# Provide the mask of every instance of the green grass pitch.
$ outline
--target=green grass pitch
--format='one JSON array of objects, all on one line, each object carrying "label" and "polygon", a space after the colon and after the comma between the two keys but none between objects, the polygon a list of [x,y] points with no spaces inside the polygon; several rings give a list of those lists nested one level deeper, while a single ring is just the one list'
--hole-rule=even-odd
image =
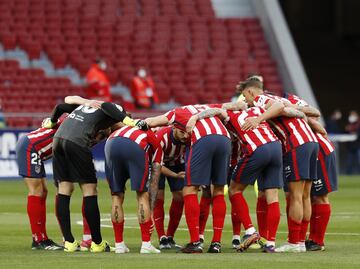
[{"label": "green grass pitch", "polygon": [[[69,254],[62,252],[30,250],[31,238],[26,211],[26,187],[22,181],[0,181],[0,268],[88,268],[182,268],[289,268],[293,269],[298,268],[360,268],[360,176],[345,177],[341,175],[339,191],[330,195],[332,203],[332,214],[326,237],[326,251],[295,254],[266,254],[250,250],[245,253],[235,253],[231,248],[231,223],[229,213],[230,206],[228,202],[227,214],[223,236],[223,253],[217,254],[185,255],[169,251],[156,255],[139,255],[139,248],[141,243],[139,230],[136,218],[136,200],[133,192],[127,191],[125,199],[125,212],[126,216],[124,238],[132,253],[122,255],[111,253],[94,254],[90,253],[75,253]],[[99,201],[102,220],[102,230],[103,238],[113,244],[114,240],[110,219],[111,199],[106,181],[101,180],[99,186]],[[47,222],[48,234],[54,241],[61,242],[61,235],[54,213],[54,195],[55,189],[51,181],[49,181],[49,192],[47,204]],[[81,240],[82,226],[77,223],[81,220],[81,199],[80,190],[77,186],[71,202],[72,231],[75,237]],[[284,198],[281,193],[282,216],[279,231],[277,245],[286,241],[286,220],[284,216]],[[184,216],[175,238],[178,244],[185,244],[189,238],[185,223]],[[253,223],[257,222],[254,214],[255,200],[254,192],[249,188],[246,193],[252,215]],[[211,231],[207,230],[204,238],[207,244],[211,238]],[[168,210],[170,199],[170,193],[166,192],[166,210]],[[152,237],[154,245],[158,246],[156,232]],[[207,229],[211,229],[211,217],[209,217]],[[205,244],[205,251],[209,245]]]}]

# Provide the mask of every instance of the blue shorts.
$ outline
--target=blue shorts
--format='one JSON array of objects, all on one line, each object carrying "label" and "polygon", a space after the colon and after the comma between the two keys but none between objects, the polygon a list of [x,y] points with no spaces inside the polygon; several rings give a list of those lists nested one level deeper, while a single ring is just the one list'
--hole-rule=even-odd
[{"label": "blue shorts", "polygon": [[230,186],[230,184],[233,172],[234,172],[236,165],[232,166],[229,166],[227,180],[227,185]]},{"label": "blue shorts", "polygon": [[282,160],[282,147],[279,141],[275,141],[263,145],[256,149],[251,156],[246,157],[241,159],[236,166],[232,176],[232,180],[239,183],[247,185],[253,185],[258,178],[258,186],[259,190],[262,190],[276,188],[281,188],[283,185],[283,178],[282,171],[283,173]]},{"label": "blue shorts", "polygon": [[289,182],[303,180],[307,180],[314,181],[317,177],[317,159],[319,148],[318,143],[314,142],[308,142],[288,152],[284,156],[283,161],[284,173],[283,171],[284,179],[284,183]]},{"label": "blue shorts", "polygon": [[311,196],[320,196],[325,195],[338,189],[338,183],[336,167],[336,163],[335,152],[333,152],[326,156],[320,149],[318,160],[317,169],[317,179],[313,182],[311,192]]},{"label": "blue shorts", "polygon": [[185,186],[192,186],[208,185],[212,184],[221,186],[226,184],[229,165],[231,150],[231,140],[225,136],[219,135],[209,135],[199,139],[190,149],[189,154],[187,154],[185,165],[186,170],[185,183],[184,181]]},{"label": "blue shorts", "polygon": [[148,153],[141,148],[137,143],[127,138],[119,137],[115,137],[107,141],[105,145],[105,172],[112,193],[124,193],[126,181],[130,178],[131,188],[134,191],[138,191],[143,192],[147,191],[147,184],[151,175]]},{"label": "blue shorts", "polygon": [[17,162],[20,176],[31,178],[45,178],[46,176],[44,165],[38,153],[31,144],[27,136],[22,136],[17,143],[16,148]]},{"label": "blue shorts", "polygon": [[[182,179],[175,178],[171,177],[166,177],[165,175],[161,174],[159,182],[159,188],[160,190],[164,190],[165,188],[165,180],[166,178],[171,192],[177,191],[181,191],[183,188],[184,184],[184,180]],[[178,164],[180,165],[171,166],[167,166],[165,165],[167,168],[176,173],[183,171],[185,171],[185,164]]]}]

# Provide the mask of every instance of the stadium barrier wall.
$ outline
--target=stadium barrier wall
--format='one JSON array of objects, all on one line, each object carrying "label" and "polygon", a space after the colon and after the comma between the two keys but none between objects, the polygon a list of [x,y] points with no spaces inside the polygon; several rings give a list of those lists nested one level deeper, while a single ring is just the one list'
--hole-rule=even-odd
[{"label": "stadium barrier wall", "polygon": [[[23,179],[18,174],[18,166],[16,160],[16,145],[18,141],[21,136],[25,135],[34,130],[26,129],[2,129],[0,132],[0,180],[9,179]],[[105,140],[94,147],[92,151],[93,152],[94,162],[97,173],[98,178],[105,178],[105,161],[104,150]],[[51,159],[44,162],[47,178],[52,178],[53,176],[52,163]]]}]

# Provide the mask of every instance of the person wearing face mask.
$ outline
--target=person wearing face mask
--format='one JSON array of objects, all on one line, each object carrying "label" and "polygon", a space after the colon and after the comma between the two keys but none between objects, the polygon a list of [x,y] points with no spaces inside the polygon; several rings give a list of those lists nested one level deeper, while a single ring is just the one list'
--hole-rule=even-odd
[{"label": "person wearing face mask", "polygon": [[155,90],[155,84],[153,80],[150,76],[148,76],[146,71],[143,67],[138,70],[137,76],[134,77],[132,81],[131,90],[132,97],[134,98],[135,103],[136,107],[141,108],[153,108],[155,104],[159,104],[159,99],[157,94]]},{"label": "person wearing face mask", "polygon": [[348,123],[345,128],[346,132],[357,135],[357,139],[355,141],[347,142],[347,147],[346,170],[346,174],[353,174],[360,173],[360,159],[359,155],[360,143],[360,121],[358,112],[354,110],[352,110],[349,114],[348,119]]},{"label": "person wearing face mask", "polygon": [[98,59],[90,68],[86,75],[87,90],[86,90],[87,98],[99,100],[107,102],[111,102],[112,100],[110,92],[111,87],[110,82],[105,72],[106,72],[107,66],[105,61]]}]

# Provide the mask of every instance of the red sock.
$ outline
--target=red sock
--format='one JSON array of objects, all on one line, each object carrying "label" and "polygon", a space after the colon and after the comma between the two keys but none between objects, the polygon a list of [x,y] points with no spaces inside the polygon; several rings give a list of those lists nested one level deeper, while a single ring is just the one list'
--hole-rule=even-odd
[{"label": "red sock", "polygon": [[123,240],[123,233],[124,225],[124,221],[120,222],[121,223],[117,223],[113,221],[112,220],[114,234],[115,238],[115,243],[121,243]]},{"label": "red sock", "polygon": [[147,242],[150,241],[151,237],[152,230],[153,228],[153,224],[151,218],[150,220],[144,223],[139,223],[140,227],[142,240],[143,242]]},{"label": "red sock", "polygon": [[294,244],[298,244],[300,240],[301,222],[297,222],[293,220],[289,217],[288,220],[288,242]]},{"label": "red sock", "polygon": [[239,215],[237,214],[236,213],[233,206],[231,204],[231,218],[233,231],[233,235],[240,235],[241,229],[241,221]]},{"label": "red sock", "polygon": [[246,230],[247,229],[253,227],[253,226],[249,213],[249,209],[246,201],[241,192],[240,192],[231,196],[230,200],[235,213],[239,216],[240,220]]},{"label": "red sock", "polygon": [[212,201],[213,201],[212,211],[213,221],[213,235],[212,242],[221,242],[222,231],[223,229],[226,212],[226,204],[225,200],[224,195],[218,195],[214,197],[213,197]]},{"label": "red sock", "polygon": [[164,200],[157,199],[156,201],[154,210],[153,215],[155,227],[159,238],[165,235],[164,224],[164,219],[165,215],[164,210]]},{"label": "red sock", "polygon": [[83,235],[91,235],[90,227],[89,226],[85,216],[84,209],[84,200],[83,198],[82,208],[83,224]]},{"label": "red sock", "polygon": [[275,241],[276,239],[276,235],[277,231],[280,221],[280,209],[279,202],[275,202],[268,205],[267,206],[267,217],[266,221],[267,225],[267,237],[264,237],[268,240],[271,241]]},{"label": "red sock", "polygon": [[209,214],[210,212],[211,200],[213,199],[209,198],[201,197],[200,204],[200,209],[199,228],[199,234],[204,234],[204,232]]},{"label": "red sock", "polygon": [[190,235],[190,238],[191,242],[195,242],[199,241],[199,225],[200,207],[198,201],[197,194],[191,194],[184,196],[184,198],[185,216]]},{"label": "red sock", "polygon": [[316,217],[317,217],[315,222],[316,228],[316,236],[314,239],[314,241],[321,245],[324,245],[324,240],[325,234],[330,217],[331,213],[331,205],[329,204],[319,204],[317,205],[316,206]]},{"label": "red sock", "polygon": [[41,229],[43,240],[47,240],[48,238],[47,232],[46,229],[46,196],[42,197],[41,198]]},{"label": "red sock", "polygon": [[37,196],[30,195],[28,196],[27,207],[27,211],[30,223],[33,239],[37,242],[43,241],[41,225],[42,221],[42,214],[41,197]]},{"label": "red sock", "polygon": [[172,199],[172,202],[169,211],[169,222],[167,232],[167,236],[175,237],[174,236],[174,235],[177,229],[182,216],[183,209],[184,205],[184,203],[181,199],[181,201],[178,201],[174,199]]},{"label": "red sock", "polygon": [[303,219],[301,223],[301,227],[300,236],[300,242],[305,242],[306,238],[306,236],[308,228],[310,222],[309,220],[305,220]]},{"label": "red sock", "polygon": [[309,240],[314,240],[314,239],[316,236],[316,226],[315,224],[317,212],[316,211],[317,208],[315,204],[313,204],[312,207],[312,213],[310,221],[310,227]]},{"label": "red sock", "polygon": [[267,223],[268,213],[267,215],[268,206],[265,197],[258,197],[257,201],[256,212],[257,217],[258,229],[260,236],[267,239],[268,235],[267,234]]}]

